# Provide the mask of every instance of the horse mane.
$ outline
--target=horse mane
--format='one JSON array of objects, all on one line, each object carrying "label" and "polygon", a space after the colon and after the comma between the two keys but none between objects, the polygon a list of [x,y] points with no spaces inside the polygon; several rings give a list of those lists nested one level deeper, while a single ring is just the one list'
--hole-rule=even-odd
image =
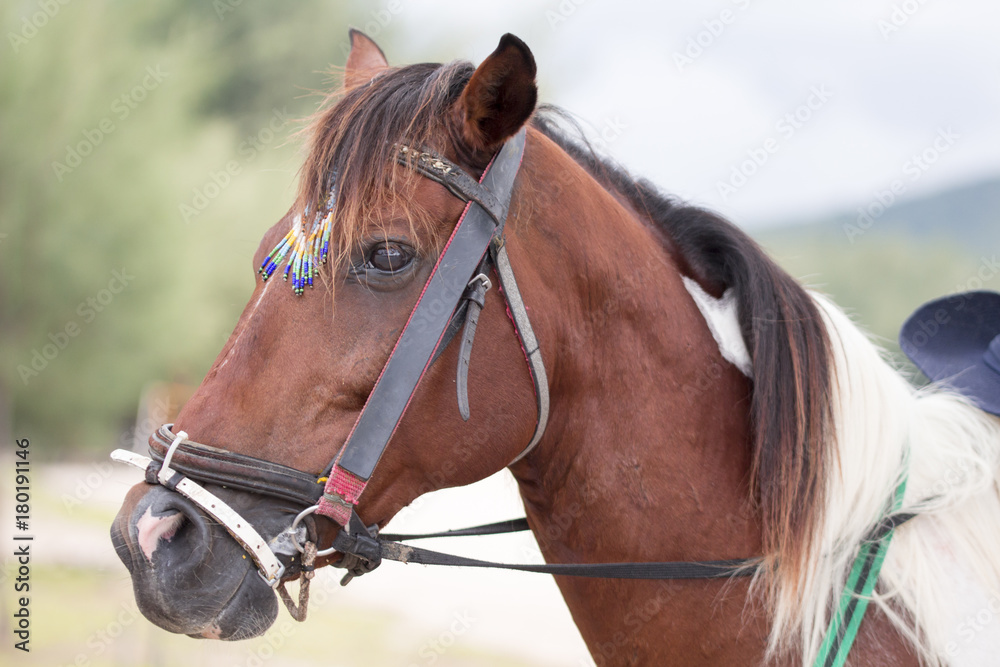
[{"label": "horse mane", "polygon": [[567,132],[567,115],[552,107],[543,107],[532,122],[602,184],[622,195],[637,212],[648,217],[668,239],[668,247],[681,270],[716,297],[732,287],[737,295],[740,327],[752,360],[754,374],[751,407],[752,448],[751,489],[761,516],[765,556],[773,568],[780,562],[783,578],[798,583],[824,504],[824,484],[832,425],[830,409],[832,365],[828,335],[818,308],[804,288],[777,266],[747,234],[715,213],[679,202],[659,192],[649,181],[632,178],[625,170],[597,153],[579,131]]},{"label": "horse mane", "polygon": [[373,216],[392,205],[411,223],[417,243],[437,238],[433,221],[410,194],[420,178],[413,170],[395,168],[398,145],[435,148],[434,139],[440,131],[451,132],[448,114],[476,69],[470,62],[456,61],[445,65],[426,63],[384,69],[366,84],[335,90],[327,96],[302,133],[309,137],[307,157],[301,168],[295,211],[314,210],[329,194],[335,198],[337,211],[331,231],[332,242],[338,248],[336,259],[342,261],[381,221]]}]

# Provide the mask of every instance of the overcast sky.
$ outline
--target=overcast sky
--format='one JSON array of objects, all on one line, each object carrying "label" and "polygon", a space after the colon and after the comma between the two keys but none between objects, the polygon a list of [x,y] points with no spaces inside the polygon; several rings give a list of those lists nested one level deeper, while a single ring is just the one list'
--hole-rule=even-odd
[{"label": "overcast sky", "polygon": [[607,134],[609,151],[635,173],[650,177],[665,190],[718,210],[746,228],[863,206],[899,180],[903,198],[929,193],[957,184],[1000,175],[1000,4],[983,0],[845,0],[821,3],[780,0],[716,0],[694,3],[593,0],[509,0],[494,2],[444,3],[434,0],[405,0],[388,28],[405,38],[387,53],[393,63],[461,58],[479,63],[495,46],[500,35],[511,31],[529,43],[538,64],[541,100],[561,105]]}]

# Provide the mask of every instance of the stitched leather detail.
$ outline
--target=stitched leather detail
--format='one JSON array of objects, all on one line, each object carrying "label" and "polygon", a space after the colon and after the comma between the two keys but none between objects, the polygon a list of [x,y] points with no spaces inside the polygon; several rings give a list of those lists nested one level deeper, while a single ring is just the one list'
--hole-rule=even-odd
[{"label": "stitched leather detail", "polygon": [[[314,505],[322,494],[323,485],[317,482],[317,477],[285,466],[190,441],[184,441],[178,447],[171,462],[171,468],[200,483],[213,484],[248,492],[262,494],[292,502],[297,506]],[[166,424],[150,437],[149,444],[150,455],[154,462],[150,467],[158,470],[174,436]]]}]

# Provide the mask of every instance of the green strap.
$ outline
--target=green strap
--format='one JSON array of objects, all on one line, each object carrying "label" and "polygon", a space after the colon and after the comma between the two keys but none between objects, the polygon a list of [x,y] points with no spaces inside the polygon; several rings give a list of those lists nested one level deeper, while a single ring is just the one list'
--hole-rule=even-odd
[{"label": "green strap", "polygon": [[[831,620],[819,652],[813,667],[843,667],[855,640],[861,622],[864,616],[895,530],[891,526],[880,537],[863,542],[849,575],[836,612]],[[895,490],[891,512],[897,512],[901,507],[907,481],[905,476]]]}]

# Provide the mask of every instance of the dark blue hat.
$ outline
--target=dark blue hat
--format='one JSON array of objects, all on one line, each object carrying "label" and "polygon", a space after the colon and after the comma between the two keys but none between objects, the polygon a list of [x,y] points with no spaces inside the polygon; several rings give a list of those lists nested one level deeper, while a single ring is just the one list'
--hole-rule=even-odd
[{"label": "dark blue hat", "polygon": [[927,377],[934,381],[948,385],[969,398],[985,411],[1000,416],[1000,293],[985,291],[973,291],[942,298],[923,305],[905,322],[900,333],[900,344],[903,351]]}]

